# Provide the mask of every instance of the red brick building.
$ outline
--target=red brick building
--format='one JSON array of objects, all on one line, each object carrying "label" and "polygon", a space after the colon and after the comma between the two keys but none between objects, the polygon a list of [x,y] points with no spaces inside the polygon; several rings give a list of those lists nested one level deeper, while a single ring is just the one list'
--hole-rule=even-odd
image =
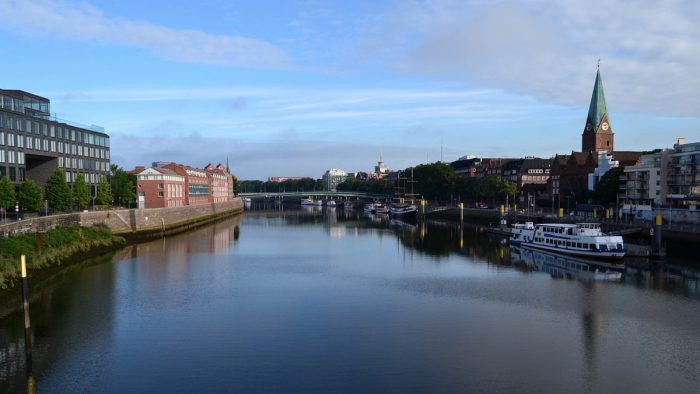
[{"label": "red brick building", "polygon": [[136,174],[137,178],[137,189],[139,208],[154,208],[179,207],[185,205],[185,177],[170,169],[149,167],[144,169]]},{"label": "red brick building", "polygon": [[195,205],[230,201],[234,198],[233,183],[233,177],[229,172],[226,166],[219,164],[215,166],[208,164],[204,169],[200,169],[176,163],[165,163],[159,162],[160,166],[155,166],[149,168],[139,167],[132,171],[137,177],[137,185],[139,204],[139,208],[177,207],[187,205]]},{"label": "red brick building", "polygon": [[163,166],[174,171],[185,178],[185,186],[186,190],[185,205],[195,205],[209,203],[210,201],[210,181],[208,173],[202,169],[198,169],[180,164],[174,163],[170,163]]},{"label": "red brick building", "polygon": [[209,181],[210,192],[209,193],[209,202],[215,203],[229,201],[233,199],[233,179],[227,168],[221,164],[219,164],[215,167],[209,163],[204,170],[207,174]]}]

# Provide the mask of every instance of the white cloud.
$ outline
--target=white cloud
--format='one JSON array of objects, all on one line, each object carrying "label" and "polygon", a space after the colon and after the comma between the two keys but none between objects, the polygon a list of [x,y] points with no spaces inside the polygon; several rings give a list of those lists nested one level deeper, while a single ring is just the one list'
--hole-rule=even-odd
[{"label": "white cloud", "polygon": [[636,111],[698,117],[700,105],[700,76],[697,72],[700,64],[700,1],[652,1],[596,0],[583,2],[575,0],[534,1],[530,2],[441,0],[428,2],[399,2],[372,22],[373,28],[368,30],[369,37],[361,47],[364,57],[382,59],[385,66],[412,75],[436,77],[528,95],[559,104],[586,105],[590,97],[597,59],[602,58],[601,68],[609,104],[613,111]]},{"label": "white cloud", "polygon": [[287,68],[291,66],[287,54],[280,48],[264,41],[239,36],[215,35],[195,30],[175,29],[143,21],[107,16],[99,9],[86,3],[72,4],[62,1],[38,0],[2,0],[0,4],[1,29],[42,37],[59,37],[71,40],[104,44],[114,44],[128,47],[144,49],[158,56],[173,60],[191,63],[231,66],[273,68]]}]

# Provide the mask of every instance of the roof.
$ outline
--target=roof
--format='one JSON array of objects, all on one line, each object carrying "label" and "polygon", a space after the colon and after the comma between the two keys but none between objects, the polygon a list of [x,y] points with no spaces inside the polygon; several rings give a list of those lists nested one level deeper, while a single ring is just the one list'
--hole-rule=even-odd
[{"label": "roof", "polygon": [[[600,75],[600,70],[598,69],[591,98],[587,120],[593,124],[593,130],[597,131],[603,119],[608,113],[604,92],[603,87],[602,79]],[[610,123],[609,116],[607,122]]]},{"label": "roof", "polygon": [[614,151],[612,154],[614,160],[618,161],[620,165],[624,166],[628,166],[635,165],[640,159],[643,153],[644,152],[626,151]]}]

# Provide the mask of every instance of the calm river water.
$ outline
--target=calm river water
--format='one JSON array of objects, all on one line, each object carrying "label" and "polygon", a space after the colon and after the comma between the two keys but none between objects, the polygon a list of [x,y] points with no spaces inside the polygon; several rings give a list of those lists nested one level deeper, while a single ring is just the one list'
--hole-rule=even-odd
[{"label": "calm river water", "polygon": [[474,228],[441,223],[413,226],[381,219],[321,210],[251,212],[195,231],[138,245],[69,269],[46,285],[31,305],[33,345],[31,380],[27,378],[21,313],[15,311],[0,317],[0,391],[27,391],[27,384],[41,392],[220,392],[224,391],[365,392],[576,392],[697,393],[700,386],[700,269],[676,263],[653,267],[631,266],[623,273],[583,266],[578,262],[509,249],[507,244]]}]

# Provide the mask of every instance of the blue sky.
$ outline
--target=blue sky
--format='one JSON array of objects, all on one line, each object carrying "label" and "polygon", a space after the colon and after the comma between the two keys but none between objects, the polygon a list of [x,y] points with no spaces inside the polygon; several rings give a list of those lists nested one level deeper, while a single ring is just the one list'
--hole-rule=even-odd
[{"label": "blue sky", "polygon": [[578,149],[599,57],[617,150],[646,150],[672,146],[677,137],[700,141],[700,2],[694,1],[468,1],[464,0],[400,1],[132,1],[0,0],[3,63],[0,88],[24,90],[50,98],[57,117],[105,127],[111,136],[113,162],[127,168],[156,161],[177,161],[199,166],[229,160],[231,168],[241,179],[263,179],[269,176],[296,175],[319,177],[329,167],[368,172],[381,155],[392,169],[439,160],[452,161],[463,155],[516,157],[530,155],[545,157]]}]

